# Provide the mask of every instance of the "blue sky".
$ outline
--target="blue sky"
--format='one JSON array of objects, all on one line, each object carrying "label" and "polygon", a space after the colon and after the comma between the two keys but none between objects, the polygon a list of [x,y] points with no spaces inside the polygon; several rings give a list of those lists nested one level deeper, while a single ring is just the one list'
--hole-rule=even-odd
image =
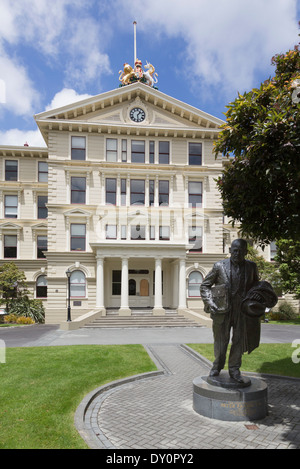
[{"label": "blue sky", "polygon": [[153,0],[149,2],[137,0],[6,0],[0,0],[0,145],[22,145],[26,142],[33,146],[45,145],[37,130],[33,114],[118,88],[119,84],[119,73],[125,61],[134,66],[134,34],[133,21],[137,21],[137,56],[145,66],[147,61],[153,64],[158,74],[158,88],[162,92],[220,118],[224,118],[225,106],[240,93],[259,86],[261,82],[274,74],[274,67],[270,65],[272,56],[293,48],[299,41],[300,0]]}]

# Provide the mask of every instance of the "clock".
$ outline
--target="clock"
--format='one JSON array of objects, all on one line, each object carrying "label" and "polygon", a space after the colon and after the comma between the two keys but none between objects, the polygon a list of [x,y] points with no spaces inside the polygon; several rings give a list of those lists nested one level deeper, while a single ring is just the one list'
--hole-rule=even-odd
[{"label": "clock", "polygon": [[130,118],[135,122],[143,122],[145,118],[145,112],[143,109],[136,107],[130,111]]}]

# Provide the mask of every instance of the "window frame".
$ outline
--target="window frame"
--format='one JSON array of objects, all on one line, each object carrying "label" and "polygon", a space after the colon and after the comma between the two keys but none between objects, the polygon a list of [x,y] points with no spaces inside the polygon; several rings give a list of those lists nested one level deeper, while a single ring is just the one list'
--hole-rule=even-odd
[{"label": "window frame", "polygon": [[[18,236],[15,234],[6,234],[4,235],[3,246],[3,258],[6,259],[17,259],[18,253]],[[8,237],[13,238],[15,238],[15,244],[12,246],[7,246],[6,242]],[[6,250],[10,248],[15,249],[14,255],[10,255],[10,256],[5,255]]]},{"label": "window frame", "polygon": [[[36,299],[46,299],[48,291],[47,292],[48,287],[48,283],[46,275],[42,275],[44,274],[40,275],[39,275],[36,280],[36,284],[35,295]],[[46,285],[40,286],[38,284],[39,279],[41,279],[42,278],[46,280]],[[41,289],[44,294],[38,293]]]},{"label": "window frame", "polygon": [[[77,269],[77,270],[72,271],[70,278],[70,299],[83,299],[87,298],[87,285],[86,276],[84,272],[80,270]],[[84,283],[82,283],[83,287],[84,287],[83,293],[84,291],[84,295],[73,295],[72,292],[72,288],[79,287],[77,286],[82,284],[81,283],[72,282],[72,275],[73,277],[75,273],[79,273],[82,274],[82,278],[84,278]]]},{"label": "window frame", "polygon": [[[189,207],[193,207],[194,208],[199,207],[197,208],[202,208],[203,204],[203,182],[201,181],[188,181],[188,201]],[[190,189],[191,184],[199,184],[201,188],[201,192],[191,192]],[[198,198],[202,201],[199,203],[198,203],[195,201],[191,201],[191,199],[194,195],[194,197],[200,197]]]},{"label": "window frame", "polygon": [[[86,252],[86,239],[87,233],[86,224],[84,223],[71,223],[70,226],[70,251],[75,252]],[[73,227],[74,227],[77,226],[84,227],[84,235],[74,235],[72,232]],[[75,248],[77,249],[72,248],[72,242],[76,240],[83,240],[83,245],[84,249],[80,248]]]},{"label": "window frame", "polygon": [[[105,204],[107,205],[111,205],[116,206],[117,202],[117,180],[118,179],[114,178],[107,177],[105,180]],[[110,190],[108,187],[108,183],[113,181],[114,183],[114,190]],[[109,201],[110,196],[111,197],[113,197],[113,202]]]},{"label": "window frame", "polygon": [[[48,195],[43,195],[39,194],[41,195],[37,195],[37,218],[40,219],[47,219],[48,215],[48,209],[46,206],[48,203]],[[46,202],[42,203],[41,204],[41,199],[44,198]],[[41,216],[43,212],[44,210],[46,215],[47,216]]]},{"label": "window frame", "polygon": [[[144,164],[145,162],[146,144],[145,140],[131,140],[131,163],[139,163]],[[138,144],[143,144],[143,151],[134,151],[133,149],[133,145],[137,143]],[[136,155],[142,155],[141,161],[139,157],[135,158],[135,156]]]},{"label": "window frame", "polygon": [[[192,270],[194,271],[191,271],[188,277],[188,298],[201,298],[200,290],[200,286],[202,283],[204,279],[204,278],[201,272],[197,270]],[[202,279],[203,280],[199,283],[200,282],[191,283],[190,279],[192,274],[196,274],[195,273],[199,274],[199,275]],[[199,295],[191,295],[190,285],[198,285],[199,287]]]},{"label": "window frame", "polygon": [[[36,255],[37,253],[37,259],[43,259],[47,257],[40,251],[48,251],[48,236],[46,235],[37,235],[36,242],[36,246],[37,250]],[[46,244],[40,244],[39,246],[39,238],[46,238]],[[39,255],[39,250],[40,252],[41,255]]]},{"label": "window frame", "polygon": [[[72,135],[71,138],[71,160],[76,161],[85,161],[86,159],[87,140],[86,136]],[[73,139],[80,139],[84,140],[84,148],[80,147],[73,146]],[[75,157],[75,152],[81,152],[83,156],[84,157]]]},{"label": "window frame", "polygon": [[[145,204],[145,180],[141,179],[131,179],[130,182],[130,205],[137,205],[144,206]],[[137,182],[142,182],[143,184],[143,191],[133,190],[133,184]],[[133,202],[133,196],[139,196],[137,195],[142,195],[142,202]]]},{"label": "window frame", "polygon": [[[18,181],[19,165],[19,161],[17,160],[13,160],[7,159],[4,164],[5,166],[4,171],[5,177],[5,181],[10,182],[14,182]],[[16,168],[14,171],[8,169],[8,163],[14,163]],[[9,174],[15,174],[15,177],[8,177]]]},{"label": "window frame", "polygon": [[[168,165],[170,164],[170,141],[163,140],[158,142],[159,143],[158,148],[158,152],[159,164]],[[162,150],[161,147],[166,144],[167,144],[168,148],[168,150],[167,152]]]},{"label": "window frame", "polygon": [[[48,163],[44,161],[38,161],[38,182],[43,182],[47,183],[48,181]],[[43,170],[40,169],[41,164],[42,165],[47,165],[47,171]],[[43,176],[46,175],[46,180],[42,180],[42,176]]]},{"label": "window frame", "polygon": [[[4,199],[4,218],[9,219],[17,219],[18,217],[18,195],[14,194],[5,194]],[[11,210],[12,208],[16,209],[16,212],[15,216],[8,216],[6,210],[10,208]],[[17,199],[16,200],[16,205],[8,205],[7,203],[7,199],[8,197]]]},{"label": "window frame", "polygon": [[[202,142],[188,142],[188,164],[191,166],[202,166],[203,154],[203,147]],[[198,145],[200,146],[200,153],[195,153],[191,152],[191,146],[195,146]],[[199,161],[197,162],[196,158],[200,158],[200,163]]]},{"label": "window frame", "polygon": [[[70,187],[71,196],[71,200],[70,201],[72,205],[84,205],[86,204],[87,190],[87,184],[86,177],[84,176],[71,176]],[[78,180],[84,180],[85,184],[85,188],[83,189],[79,189],[73,188],[73,182],[75,179]],[[84,202],[80,201],[81,202],[73,201],[73,195],[75,195],[76,194],[84,194]]]}]

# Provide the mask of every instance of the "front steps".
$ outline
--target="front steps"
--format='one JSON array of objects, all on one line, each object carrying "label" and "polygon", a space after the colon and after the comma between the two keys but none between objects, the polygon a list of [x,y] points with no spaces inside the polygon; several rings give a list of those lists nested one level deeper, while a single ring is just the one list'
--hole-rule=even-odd
[{"label": "front steps", "polygon": [[166,314],[162,316],[155,316],[148,310],[137,310],[139,311],[132,310],[131,316],[119,316],[117,311],[108,311],[106,316],[101,317],[83,326],[85,328],[133,328],[168,327],[200,327],[202,325],[174,311],[166,311]]}]

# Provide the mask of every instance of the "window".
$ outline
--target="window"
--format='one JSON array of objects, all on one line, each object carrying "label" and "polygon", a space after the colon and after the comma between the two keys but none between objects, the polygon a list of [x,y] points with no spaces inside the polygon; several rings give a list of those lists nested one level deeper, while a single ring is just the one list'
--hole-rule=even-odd
[{"label": "window", "polygon": [[72,137],[71,140],[71,159],[74,160],[85,160],[86,158],[86,138],[84,137]]},{"label": "window", "polygon": [[84,177],[71,177],[71,203],[74,204],[85,204],[86,202],[86,178]]},{"label": "window", "polygon": [[38,165],[38,181],[41,182],[48,182],[48,163],[44,162],[39,162]]},{"label": "window", "polygon": [[106,239],[117,239],[117,226],[115,225],[108,225],[107,223],[106,228]]},{"label": "window", "polygon": [[131,185],[130,204],[133,205],[144,205],[145,203],[145,181],[143,180],[132,180],[130,181]]},{"label": "window", "polygon": [[149,144],[149,162],[150,164],[154,164],[155,160],[155,143],[154,141],[150,141]]},{"label": "window", "polygon": [[17,181],[18,179],[18,162],[16,161],[5,160],[5,181]]},{"label": "window", "polygon": [[126,192],[127,183],[126,179],[121,179],[121,204],[122,206],[126,206],[126,196],[127,190]]},{"label": "window", "polygon": [[5,218],[17,218],[18,214],[18,196],[16,195],[6,195],[5,198]]},{"label": "window", "polygon": [[169,181],[159,181],[159,205],[163,205],[168,206],[169,204]]},{"label": "window", "polygon": [[162,240],[169,240],[170,238],[170,227],[168,226],[160,226],[159,229],[159,239]]},{"label": "window", "polygon": [[159,144],[159,163],[162,164],[169,164],[169,142],[165,141],[160,141]]},{"label": "window", "polygon": [[193,247],[189,250],[192,251],[202,252],[202,227],[192,226],[190,226],[189,229],[189,243],[192,244],[193,244]]},{"label": "window", "polygon": [[130,279],[129,282],[129,292],[128,290],[129,296],[135,296],[136,294],[136,281],[134,279]]},{"label": "window", "polygon": [[151,225],[150,226],[150,240],[155,240],[155,226]]},{"label": "window", "polygon": [[86,279],[84,273],[81,271],[73,271],[70,278],[70,294],[71,298],[85,298],[86,296]]},{"label": "window", "polygon": [[202,207],[202,182],[189,182],[188,186],[189,190],[189,205],[192,207]]},{"label": "window", "polygon": [[46,205],[48,201],[48,197],[46,196],[38,196],[38,218],[41,219],[46,219],[48,215],[48,210],[46,206]]},{"label": "window", "polygon": [[149,180],[149,206],[154,206],[155,192],[155,181],[153,180]]},{"label": "window", "polygon": [[202,165],[202,144],[200,143],[189,143],[189,165]]},{"label": "window", "polygon": [[46,276],[42,275],[38,277],[36,283],[36,298],[47,298],[47,280]]},{"label": "window", "polygon": [[145,141],[133,140],[131,143],[131,162],[134,163],[144,163],[145,161]]},{"label": "window", "polygon": [[45,256],[43,251],[47,252],[47,236],[37,236],[37,258],[43,258],[47,257]]},{"label": "window", "polygon": [[131,225],[131,239],[134,240],[145,240],[145,237],[146,227],[142,225]]},{"label": "window", "polygon": [[71,224],[71,251],[85,251],[86,249],[86,225],[84,224]]},{"label": "window", "polygon": [[122,139],[122,162],[127,162],[127,141],[126,139]]},{"label": "window", "polygon": [[200,297],[200,286],[203,280],[203,277],[201,273],[197,271],[194,271],[190,273],[188,281],[188,296],[191,297]]},{"label": "window", "polygon": [[121,295],[121,271],[119,270],[113,270],[112,273],[112,295]]},{"label": "window", "polygon": [[107,178],[106,181],[106,204],[116,205],[116,190],[117,186],[116,179],[112,178]]},{"label": "window", "polygon": [[117,139],[113,139],[110,138],[106,139],[106,161],[111,162],[116,162],[117,160],[117,146],[118,142]]},{"label": "window", "polygon": [[17,258],[17,235],[5,235],[4,238],[4,258]]},{"label": "window", "polygon": [[274,259],[277,253],[277,249],[276,242],[275,243],[274,241],[270,243],[270,260],[273,261],[274,261]]}]

